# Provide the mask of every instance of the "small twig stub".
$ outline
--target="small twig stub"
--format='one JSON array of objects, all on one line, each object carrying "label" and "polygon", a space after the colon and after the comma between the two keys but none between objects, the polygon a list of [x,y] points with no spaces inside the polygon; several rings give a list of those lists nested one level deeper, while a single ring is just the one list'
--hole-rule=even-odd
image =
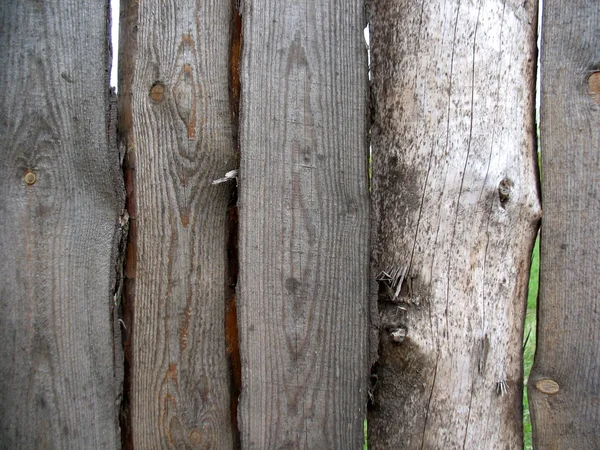
[{"label": "small twig stub", "polygon": [[238,170],[232,170],[228,172],[227,172],[224,177],[212,181],[213,186],[214,185],[230,181],[231,180],[236,179],[238,175]]}]

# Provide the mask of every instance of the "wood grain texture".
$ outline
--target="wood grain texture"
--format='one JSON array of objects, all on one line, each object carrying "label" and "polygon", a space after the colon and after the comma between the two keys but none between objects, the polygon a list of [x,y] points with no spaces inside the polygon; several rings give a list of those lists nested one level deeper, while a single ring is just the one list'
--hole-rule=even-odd
[{"label": "wood grain texture", "polygon": [[123,3],[126,42],[121,51],[123,91],[121,131],[126,136],[128,179],[132,184],[131,216],[134,246],[126,268],[129,285],[127,302],[132,314],[133,333],[130,350],[129,397],[132,428],[131,443],[136,448],[232,448],[233,436],[230,415],[230,383],[225,340],[225,220],[233,183],[215,185],[211,184],[234,166],[228,83],[230,1],[145,1]]},{"label": "wood grain texture", "polygon": [[242,6],[244,46],[241,71],[242,97],[240,132],[240,274],[237,297],[242,365],[242,392],[239,415],[242,448],[361,448],[365,413],[368,346],[368,254],[369,216],[366,131],[367,65],[362,1],[245,1]]},{"label": "wood grain texture", "polygon": [[426,0],[419,2],[373,0],[370,19],[374,108],[373,147],[373,192],[378,225],[378,240],[374,256],[375,271],[407,270],[397,298],[384,280],[380,281],[379,307],[381,327],[374,399],[368,414],[369,448],[522,448],[522,372],[521,347],[530,258],[540,215],[535,148],[534,100],[536,19],[537,3],[512,0]]},{"label": "wood grain texture", "polygon": [[0,1],[0,136],[0,360],[0,448],[118,448],[117,403],[119,382],[113,352],[120,343],[113,341],[112,316],[118,222],[123,206],[122,179],[116,145],[109,145],[109,94],[108,1],[87,2],[50,0],[42,2]]},{"label": "wood grain texture", "polygon": [[598,264],[600,257],[600,159],[598,148],[600,141],[600,49],[597,45],[600,41],[600,2],[544,0],[541,69],[541,111],[542,183],[544,216],[541,241],[540,282],[537,347],[534,365],[528,384],[535,449],[563,449],[600,448],[600,268]]}]

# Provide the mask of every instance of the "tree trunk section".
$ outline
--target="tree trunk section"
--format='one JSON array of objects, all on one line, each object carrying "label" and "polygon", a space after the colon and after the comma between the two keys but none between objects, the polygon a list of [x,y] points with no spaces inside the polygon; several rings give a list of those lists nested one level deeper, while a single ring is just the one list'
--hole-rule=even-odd
[{"label": "tree trunk section", "polygon": [[127,445],[142,449],[167,448],[231,448],[234,441],[231,419],[231,381],[225,343],[226,223],[227,209],[235,182],[211,184],[235,168],[228,86],[231,7],[228,1],[125,1],[122,6],[123,19],[120,81],[121,109],[120,124],[126,147],[126,176],[129,192],[128,209],[131,216],[131,236],[126,267],[126,322],[129,332],[126,341],[128,401],[132,427]]},{"label": "tree trunk section", "polygon": [[600,310],[599,302],[600,282],[599,256],[600,250],[600,160],[598,154],[600,139],[600,36],[600,2],[544,0],[541,72],[542,85],[541,102],[542,189],[544,214],[541,247],[537,350],[528,388],[535,449],[585,449],[600,448]]},{"label": "tree trunk section", "polygon": [[108,2],[71,2],[50,0],[42,2],[0,1],[0,136],[0,343],[0,447],[5,448],[94,448],[113,449],[119,446],[117,413],[120,382],[119,342],[113,339],[113,295],[116,279],[115,265],[117,245],[120,239],[119,218],[123,208],[123,184],[111,116],[108,77],[110,66]]},{"label": "tree trunk section", "polygon": [[535,147],[534,101],[537,3],[512,0],[451,1],[427,0],[422,2],[373,0],[371,26],[374,125],[372,131],[373,159],[373,188],[378,238],[373,259],[379,284],[380,339],[379,358],[373,370],[374,395],[368,418],[369,448],[522,448],[522,338],[530,260],[540,215]]},{"label": "tree trunk section", "polygon": [[363,34],[364,22],[363,1],[340,2],[328,1],[245,1],[242,8],[244,45],[241,74],[242,94],[240,141],[240,278],[238,286],[238,308],[242,370],[242,392],[239,415],[242,448],[358,448],[362,447],[368,370],[369,212],[366,133],[367,63]]}]

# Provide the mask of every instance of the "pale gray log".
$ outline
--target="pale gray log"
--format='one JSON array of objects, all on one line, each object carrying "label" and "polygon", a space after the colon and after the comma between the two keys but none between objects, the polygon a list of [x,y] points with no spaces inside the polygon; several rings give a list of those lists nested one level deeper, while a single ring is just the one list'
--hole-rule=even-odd
[{"label": "pale gray log", "polygon": [[121,110],[121,129],[126,138],[128,173],[133,173],[132,182],[132,239],[126,272],[133,281],[132,297],[126,299],[133,312],[133,325],[130,396],[133,447],[143,449],[168,448],[231,448],[233,444],[230,385],[225,339],[225,219],[232,188],[232,183],[213,185],[213,181],[234,168],[232,133],[229,106],[228,76],[230,1],[154,1],[125,2],[124,15],[125,22],[120,91],[123,95]]},{"label": "pale gray log", "polygon": [[119,375],[113,353],[119,342],[113,342],[112,313],[119,217],[123,206],[122,177],[114,140],[114,128],[110,126],[108,78],[109,61],[107,13],[108,1],[87,2],[50,0],[44,2],[0,1],[0,147],[0,381],[0,448],[118,448],[120,444],[117,421]]},{"label": "pale gray log", "polygon": [[541,74],[541,138],[543,207],[544,213],[541,243],[539,311],[537,347],[534,366],[528,384],[534,447],[541,449],[585,449],[600,448],[600,230],[600,160],[599,156],[600,128],[600,3],[595,1],[571,1],[545,0],[543,15]]},{"label": "pale gray log", "polygon": [[381,340],[374,399],[368,418],[369,448],[518,448],[522,446],[521,404],[522,380],[521,346],[530,258],[540,214],[535,154],[534,92],[536,49],[536,2],[489,0],[372,1],[371,35],[374,107],[373,150],[373,191],[378,224],[378,239],[374,261],[376,273],[408,268],[398,299],[393,297],[397,290],[380,280]]},{"label": "pale gray log", "polygon": [[368,346],[368,258],[369,216],[366,131],[367,65],[363,29],[363,5],[361,1],[312,0],[305,2],[256,0],[243,3],[244,49],[242,61],[241,161],[240,174],[240,276],[238,287],[242,389],[239,416],[242,448],[361,448],[365,413]]}]

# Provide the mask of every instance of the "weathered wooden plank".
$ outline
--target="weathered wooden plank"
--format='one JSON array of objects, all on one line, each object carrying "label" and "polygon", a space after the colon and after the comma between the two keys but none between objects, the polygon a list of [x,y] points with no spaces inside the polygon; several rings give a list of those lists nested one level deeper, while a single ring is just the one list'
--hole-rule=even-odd
[{"label": "weathered wooden plank", "polygon": [[535,448],[569,449],[600,448],[600,269],[599,265],[600,241],[600,160],[598,149],[600,138],[600,42],[600,2],[544,0],[541,66],[541,138],[543,207],[544,213],[541,241],[540,282],[537,347],[534,366],[528,382],[528,388]]},{"label": "weathered wooden plank", "polygon": [[230,383],[225,338],[225,245],[227,208],[234,182],[213,185],[212,181],[223,176],[234,165],[228,84],[230,2],[226,1],[156,1],[123,2],[125,31],[120,61],[124,64],[120,75],[122,99],[121,131],[127,140],[127,178],[132,185],[129,207],[132,218],[132,238],[126,273],[129,278],[126,312],[132,323],[133,335],[127,337],[129,403],[132,430],[129,445],[140,448],[231,448],[234,438],[230,417]]},{"label": "weathered wooden plank", "polygon": [[108,37],[107,33],[108,1],[84,2],[50,0],[43,2],[4,1],[0,3],[0,147],[0,392],[0,447],[5,448],[116,448],[120,445],[117,421],[118,373],[113,354],[114,345],[111,314],[113,299],[118,221],[123,205],[122,179],[116,145],[109,145]]},{"label": "weathered wooden plank", "polygon": [[[373,146],[373,192],[378,224],[378,242],[373,260],[379,274],[380,357],[375,367],[374,403],[368,411],[369,448],[518,448],[522,446],[521,403],[522,374],[521,349],[529,263],[540,214],[535,156],[534,93],[536,49],[536,2],[489,0],[372,1],[371,35],[374,109]],[[390,272],[400,269],[398,277]]]},{"label": "weathered wooden plank", "polygon": [[238,293],[242,386],[239,415],[241,439],[243,448],[359,448],[362,443],[362,426],[365,413],[367,367],[368,244],[369,219],[366,130],[366,99],[367,75],[362,2],[310,1],[304,2],[259,0],[243,2],[242,106],[240,132],[240,275]]}]

